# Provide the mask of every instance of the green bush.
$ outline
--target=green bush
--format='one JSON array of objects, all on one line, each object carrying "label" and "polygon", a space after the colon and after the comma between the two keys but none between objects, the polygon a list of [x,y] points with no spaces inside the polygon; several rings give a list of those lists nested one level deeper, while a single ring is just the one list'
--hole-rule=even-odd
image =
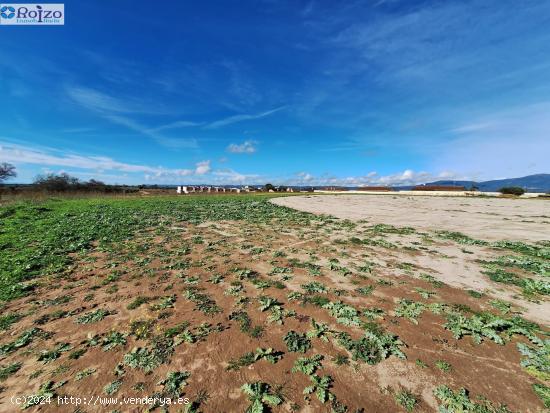
[{"label": "green bush", "polygon": [[504,187],[499,190],[500,193],[505,194],[520,196],[524,194],[525,192],[525,190],[523,188],[519,187]]}]

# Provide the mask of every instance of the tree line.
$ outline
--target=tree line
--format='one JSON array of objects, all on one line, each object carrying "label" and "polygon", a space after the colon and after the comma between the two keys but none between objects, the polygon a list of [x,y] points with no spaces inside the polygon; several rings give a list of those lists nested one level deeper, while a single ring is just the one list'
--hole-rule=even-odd
[{"label": "tree line", "polygon": [[[85,181],[81,180],[66,173],[60,173],[58,174],[51,173],[47,174],[39,175],[33,180],[32,189],[48,192],[92,192],[119,193],[138,192],[138,188],[124,185],[110,185],[98,180],[92,179]],[[16,169],[14,165],[7,163],[0,163],[0,183],[17,176]]]}]

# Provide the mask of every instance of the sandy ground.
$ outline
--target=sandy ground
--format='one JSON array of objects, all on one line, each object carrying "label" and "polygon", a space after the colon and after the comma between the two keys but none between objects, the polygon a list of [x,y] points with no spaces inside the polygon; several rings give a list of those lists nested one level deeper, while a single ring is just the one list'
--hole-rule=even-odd
[{"label": "sandy ground", "polygon": [[[550,239],[550,202],[543,200],[515,199],[434,197],[421,196],[331,195],[277,197],[271,201],[280,205],[317,214],[329,214],[340,218],[354,220],[367,220],[368,225],[379,224],[388,224],[400,227],[408,226],[420,231],[435,231],[444,230],[461,232],[473,238],[491,241],[510,240],[533,242]],[[520,308],[526,318],[546,326],[550,325],[550,301],[543,299],[531,302],[518,295],[519,290],[515,287],[491,281],[483,272],[483,268],[477,260],[493,260],[496,252],[490,248],[468,245],[465,253],[461,246],[452,242],[440,243],[432,247],[440,256],[432,254],[420,254],[412,258],[400,250],[390,253],[386,258],[392,257],[398,261],[407,260],[424,269],[440,280],[456,288],[482,291],[492,297],[508,301]]]},{"label": "sandy ground", "polygon": [[373,224],[383,223],[398,226],[409,226],[423,230],[439,230],[458,231],[475,238],[487,240],[511,240],[532,241],[550,240],[550,202],[542,199],[470,198],[452,197],[365,195],[319,195],[317,196],[298,196],[277,198],[272,201],[277,204],[316,214],[328,214],[341,218],[356,220],[366,219]]}]

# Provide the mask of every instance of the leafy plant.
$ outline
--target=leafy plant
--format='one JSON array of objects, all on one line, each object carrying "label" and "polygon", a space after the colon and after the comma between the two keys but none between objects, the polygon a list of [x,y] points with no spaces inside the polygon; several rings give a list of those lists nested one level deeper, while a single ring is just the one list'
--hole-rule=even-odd
[{"label": "leafy plant", "polygon": [[256,360],[255,354],[252,352],[248,352],[243,355],[237,359],[231,360],[228,363],[228,367],[227,365],[226,370],[230,371],[234,370],[238,370],[242,367],[245,367],[253,364]]},{"label": "leafy plant", "polygon": [[0,331],[4,331],[9,329],[13,323],[14,323],[18,321],[23,317],[19,314],[13,313],[10,314],[0,315]]},{"label": "leafy plant", "polygon": [[276,351],[272,348],[257,348],[256,351],[254,358],[255,358],[255,361],[262,359],[264,359],[269,362],[273,364],[277,363],[277,362],[282,358],[283,354],[282,352]]},{"label": "leafy plant", "polygon": [[315,394],[320,402],[324,403],[329,400],[334,400],[334,395],[329,391],[332,386],[332,377],[328,375],[321,377],[315,375],[311,375],[310,378],[313,384],[305,388],[303,392],[306,396],[315,392]]},{"label": "leafy plant", "polygon": [[273,348],[257,348],[255,352],[247,352],[242,356],[235,360],[230,360],[228,363],[228,367],[226,367],[226,370],[237,370],[243,367],[251,365],[255,362],[259,360],[264,359],[269,362],[273,364],[277,363],[282,357],[282,353],[274,350]]},{"label": "leafy plant", "polygon": [[4,367],[0,367],[0,381],[4,381],[12,375],[16,373],[21,368],[22,364],[22,363],[18,362],[14,362]]},{"label": "leafy plant", "polygon": [[421,288],[418,287],[414,289],[422,298],[427,299],[431,298],[432,296],[436,294],[435,292],[431,291]]},{"label": "leafy plant", "polygon": [[280,306],[281,303],[279,302],[275,299],[270,297],[265,296],[261,296],[258,300],[260,304],[259,310],[263,312],[271,309],[276,306]]},{"label": "leafy plant", "polygon": [[186,371],[182,372],[169,372],[164,380],[160,381],[159,384],[163,386],[163,393],[167,396],[173,398],[177,398],[181,396],[181,388],[187,385],[186,380],[192,375]]},{"label": "leafy plant", "polygon": [[512,413],[506,406],[502,405],[496,406],[488,400],[482,400],[479,404],[470,399],[468,390],[461,388],[455,392],[446,386],[438,386],[434,392],[434,394],[441,402],[439,409],[439,413],[455,413],[459,412],[470,413]]},{"label": "leafy plant", "polygon": [[329,311],[330,315],[334,317],[338,323],[348,326],[359,326],[361,322],[359,316],[359,312],[355,308],[351,306],[338,301],[339,302],[330,302],[322,306]]},{"label": "leafy plant", "polygon": [[422,313],[426,307],[423,303],[415,302],[410,300],[404,299],[398,300],[398,305],[395,309],[395,313],[398,317],[402,317],[406,318],[415,324],[419,324],[417,319]]},{"label": "leafy plant", "polygon": [[87,324],[94,323],[98,322],[102,320],[107,316],[114,314],[114,312],[108,310],[102,309],[97,309],[97,310],[87,313],[77,318],[76,322],[79,324]]},{"label": "leafy plant", "polygon": [[318,322],[317,322],[313,319],[312,318],[311,323],[312,330],[309,330],[306,334],[308,338],[319,338],[324,341],[328,343],[328,334],[332,332],[331,331],[329,327],[326,323]]},{"label": "leafy plant", "polygon": [[452,369],[452,365],[442,360],[436,360],[435,363],[434,363],[437,368],[444,372],[450,372]]},{"label": "leafy plant", "polygon": [[127,305],[127,309],[129,310],[133,310],[138,308],[142,305],[148,303],[151,299],[150,297],[138,296],[132,302]]},{"label": "leafy plant", "polygon": [[134,336],[138,339],[147,339],[152,335],[151,331],[153,327],[154,320],[149,320],[141,319],[139,320],[135,320],[130,323],[130,334]]},{"label": "leafy plant", "polygon": [[87,350],[82,348],[83,349],[77,349],[73,351],[70,353],[69,354],[68,358],[72,360],[76,360],[80,358],[81,356],[85,354]]},{"label": "leafy plant", "polygon": [[528,373],[540,379],[546,381],[550,380],[550,340],[545,340],[540,346],[534,347],[521,343],[517,343],[518,351],[525,357],[521,360],[520,364]]},{"label": "leafy plant", "polygon": [[324,358],[321,354],[317,354],[310,357],[301,357],[296,360],[292,369],[292,372],[301,372],[307,375],[313,375],[317,369],[321,367],[321,362]]},{"label": "leafy plant", "polygon": [[37,393],[31,396],[26,396],[26,403],[22,405],[22,409],[26,409],[40,403],[44,400],[50,400],[55,398],[56,394],[55,390],[60,387],[64,385],[66,381],[55,382],[53,381],[49,381],[42,384],[39,388]]},{"label": "leafy plant", "polygon": [[547,386],[543,384],[537,383],[536,383],[532,385],[533,390],[542,401],[544,405],[546,408],[550,409],[550,387]]},{"label": "leafy plant", "polygon": [[308,294],[323,293],[327,293],[327,287],[323,284],[319,282],[315,281],[300,285]]},{"label": "leafy plant", "polygon": [[94,368],[87,368],[79,372],[75,375],[75,381],[79,381],[93,374],[97,370]]},{"label": "leafy plant", "polygon": [[452,240],[460,244],[467,245],[478,245],[483,246],[488,245],[488,242],[480,240],[473,239],[464,234],[459,232],[443,231],[437,231],[437,234],[440,238]]},{"label": "leafy plant", "polygon": [[32,328],[25,331],[15,340],[7,344],[0,346],[0,356],[4,356],[13,352],[20,348],[24,347],[30,344],[35,338],[40,337],[46,338],[49,334],[38,328]]},{"label": "leafy plant", "polygon": [[249,407],[247,408],[246,413],[262,413],[266,411],[266,405],[272,406],[276,406],[282,403],[282,398],[272,392],[269,384],[262,382],[255,382],[253,383],[246,383],[241,388],[242,392],[246,394],[251,403]]},{"label": "leafy plant", "polygon": [[167,296],[162,298],[156,303],[151,306],[151,309],[155,311],[162,310],[169,308],[173,308],[177,298],[176,297],[175,295],[170,295],[172,296]]},{"label": "leafy plant", "polygon": [[256,338],[261,336],[263,332],[263,328],[260,326],[252,327],[252,321],[246,311],[241,310],[233,312],[229,315],[229,319],[237,321],[239,323],[241,332],[246,333],[252,337]]},{"label": "leafy plant", "polygon": [[536,344],[542,341],[534,334],[539,331],[539,327],[535,324],[527,321],[517,316],[507,319],[488,313],[484,313],[474,314],[469,318],[462,314],[452,312],[447,315],[447,323],[443,326],[452,332],[454,337],[458,339],[465,335],[471,335],[473,340],[476,344],[480,344],[484,338],[490,339],[496,343],[501,345],[514,334],[523,335]]},{"label": "leafy plant", "polygon": [[384,310],[383,310],[379,308],[368,308],[363,310],[362,315],[366,317],[371,320],[375,319],[376,318],[381,318],[385,314]]},{"label": "leafy plant", "polygon": [[420,278],[430,283],[433,287],[437,288],[441,288],[444,284],[444,283],[438,280],[434,277],[432,275],[426,274],[422,274],[421,273]]},{"label": "leafy plant", "polygon": [[38,361],[42,361],[45,365],[46,364],[60,357],[63,352],[68,352],[71,348],[70,344],[66,343],[59,343],[54,349],[47,351],[42,351],[38,358]]},{"label": "leafy plant", "polygon": [[122,346],[126,345],[127,340],[126,339],[126,335],[120,332],[112,331],[102,338],[102,347],[103,351],[108,351],[118,346]]},{"label": "leafy plant", "polygon": [[396,403],[404,408],[408,412],[412,412],[417,404],[418,402],[417,398],[413,393],[404,389],[397,392],[394,396]]},{"label": "leafy plant", "polygon": [[105,394],[110,395],[115,394],[120,388],[122,384],[122,381],[120,380],[116,380],[104,386],[103,390]]},{"label": "leafy plant", "polygon": [[299,352],[304,353],[311,348],[311,341],[307,338],[306,334],[300,334],[295,331],[291,330],[284,336],[283,340],[287,347],[288,351],[295,352]]},{"label": "leafy plant", "polygon": [[355,291],[362,295],[369,295],[374,291],[375,287],[376,286],[371,285],[370,286],[366,286],[357,288]]},{"label": "leafy plant", "polygon": [[474,298],[479,298],[483,297],[483,294],[484,293],[469,289],[467,291],[470,296]]},{"label": "leafy plant", "polygon": [[338,338],[338,343],[351,352],[353,360],[359,360],[374,365],[392,355],[402,359],[406,358],[400,347],[404,345],[397,337],[391,334],[387,333],[367,331],[364,337],[353,341],[348,333],[339,333]]},{"label": "leafy plant", "polygon": [[349,365],[349,358],[346,356],[342,354],[337,354],[333,359],[334,363],[339,366],[344,365]]},{"label": "leafy plant", "polygon": [[123,362],[126,365],[132,368],[137,368],[142,370],[146,373],[150,372],[162,364],[168,362],[173,352],[173,345],[172,341],[165,338],[157,338],[154,342],[152,348],[146,348],[136,347],[131,352],[124,355]]},{"label": "leafy plant", "polygon": [[509,313],[511,310],[511,304],[502,300],[494,299],[496,300],[491,300],[489,303],[495,308],[501,312],[501,314],[505,315]]},{"label": "leafy plant", "polygon": [[221,310],[212,298],[206,294],[201,292],[198,288],[194,287],[188,287],[185,291],[185,297],[191,301],[195,304],[195,309],[202,312],[207,315],[213,315],[217,313],[221,312]]}]

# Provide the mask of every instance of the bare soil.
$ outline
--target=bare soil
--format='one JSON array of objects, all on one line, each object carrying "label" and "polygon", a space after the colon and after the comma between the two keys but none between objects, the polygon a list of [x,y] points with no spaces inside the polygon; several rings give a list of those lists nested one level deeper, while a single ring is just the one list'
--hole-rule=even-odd
[{"label": "bare soil", "polygon": [[[50,380],[67,383],[55,390],[56,394],[91,398],[100,395],[106,398],[104,387],[117,379],[123,383],[114,396],[147,397],[164,390],[159,383],[169,372],[188,371],[190,375],[181,395],[200,402],[200,412],[244,412],[249,404],[240,387],[245,383],[266,382],[285,399],[274,411],[329,412],[330,405],[320,403],[314,395],[304,399],[303,389],[311,383],[305,374],[291,371],[295,360],[305,354],[288,352],[282,337],[289,331],[306,332],[311,330],[311,319],[328,324],[331,330],[351,333],[353,338],[360,338],[363,330],[337,323],[324,308],[287,299],[291,291],[305,292],[302,285],[316,280],[326,286],[328,293],[318,295],[362,309],[381,309],[381,317],[372,320],[404,341],[405,360],[391,356],[374,366],[357,361],[332,337],[327,341],[312,337],[312,347],[305,355],[321,354],[324,358],[318,374],[333,377],[332,394],[352,412],[361,408],[366,412],[406,411],[395,402],[395,393],[407,389],[417,398],[416,412],[435,412],[439,402],[433,394],[435,386],[466,387],[473,396],[482,395],[495,403],[504,403],[514,412],[541,412],[542,404],[530,387],[537,381],[521,368],[516,343],[528,341],[518,336],[504,346],[487,340],[475,345],[469,336],[457,340],[444,328],[445,316],[424,312],[416,323],[395,315],[394,309],[399,299],[467,306],[471,311],[493,310],[488,301],[494,296],[511,297],[519,292],[482,279],[475,259],[495,254],[480,247],[466,247],[475,254],[464,254],[457,245],[418,234],[385,234],[376,238],[399,245],[398,249],[349,243],[350,236],[365,237],[371,222],[392,223],[399,210],[397,201],[385,197],[282,197],[274,202],[311,211],[370,220],[355,226],[319,222],[308,227],[276,223],[261,224],[227,221],[196,225],[186,222],[175,223],[169,232],[160,234],[153,230],[128,242],[77,256],[77,263],[65,274],[42,280],[35,295],[7,303],[2,312],[24,314],[22,320],[0,334],[0,344],[12,342],[24,331],[36,326],[51,334],[1,358],[0,365],[21,362],[21,369],[1,383],[0,412],[19,411],[10,401],[10,396],[35,394],[41,384]],[[406,201],[406,224],[426,228],[464,218],[465,224],[452,227],[491,237],[490,229],[515,211],[536,221],[537,233],[541,232],[541,204],[498,204],[499,219],[481,212],[489,201],[438,199],[433,207],[417,198]],[[222,327],[198,342],[176,344],[172,356],[150,373],[122,365],[123,374],[115,375],[115,368],[134,347],[150,347],[152,338],[163,336],[168,329],[187,322],[192,332],[203,323]],[[285,354],[275,365],[262,360],[236,371],[227,371],[228,362],[258,348],[272,348]],[[514,309],[548,327],[549,317],[548,305],[531,303],[512,298]],[[280,324],[269,322],[270,311],[259,311],[258,298],[265,295],[278,300],[286,311],[295,311]],[[221,310],[217,314],[204,314],[184,293],[189,287],[200,287]],[[114,331],[126,334],[127,343],[104,352],[101,345],[88,345],[89,337]],[[69,358],[70,351],[47,363],[37,360],[42,351],[54,348],[57,343],[69,343],[72,350],[86,350],[77,360]],[[228,316],[239,309],[248,312],[253,326],[263,326],[263,334],[255,339]],[[144,411],[144,407],[84,405],[78,412]],[[114,313],[93,324],[77,324],[78,317],[101,308]],[[77,407],[53,405],[31,407],[29,411],[75,412]],[[138,320],[151,322],[149,333],[139,336],[130,330],[132,323]],[[158,311],[153,304],[174,293],[174,306]],[[61,309],[70,315],[40,324],[36,321]],[[419,276],[426,273],[446,283],[437,288]],[[138,297],[147,297],[151,300],[131,310],[127,307]],[[331,259],[351,270],[349,274],[330,268]],[[475,232],[472,223],[488,219],[486,230]],[[321,270],[315,275],[300,263],[314,262]],[[435,292],[430,299],[421,299],[416,287]],[[235,269],[250,269],[255,278],[241,278]],[[471,297],[464,285],[486,293],[480,298]],[[445,373],[434,364],[441,359],[453,367]],[[92,367],[92,375],[76,381],[76,374]],[[357,287],[374,286],[371,295],[359,294]],[[348,356],[348,364],[338,365],[334,362],[336,355]],[[230,288],[241,283],[243,290],[231,296]],[[378,216],[376,206],[386,205],[386,215]],[[214,275],[224,276],[220,283],[209,282]],[[529,234],[527,222],[521,231],[515,227],[518,234]],[[183,406],[169,407],[169,412],[184,411]],[[258,288],[257,280],[266,281],[270,286]],[[56,304],[61,297],[70,297],[68,303]],[[471,211],[445,213],[444,208]],[[460,278],[459,273],[477,274]],[[359,269],[369,264],[369,271]]]},{"label": "bare soil", "polygon": [[329,214],[342,219],[365,220],[373,224],[381,223],[399,226],[409,226],[422,230],[439,230],[458,231],[475,238],[490,240],[504,240],[538,241],[550,239],[550,201],[543,199],[460,197],[413,196],[397,195],[393,196],[385,195],[363,194],[359,195],[325,195],[282,197],[271,200],[276,204],[316,214]]}]

